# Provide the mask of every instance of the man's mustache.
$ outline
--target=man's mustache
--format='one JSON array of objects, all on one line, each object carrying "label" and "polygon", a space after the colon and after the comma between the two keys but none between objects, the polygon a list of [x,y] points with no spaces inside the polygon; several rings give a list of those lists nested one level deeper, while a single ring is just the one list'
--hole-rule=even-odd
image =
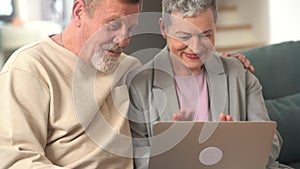
[{"label": "man's mustache", "polygon": [[104,45],[103,49],[109,51],[116,53],[121,53],[126,49],[123,47],[118,46],[120,45],[114,44],[106,44],[108,45]]}]

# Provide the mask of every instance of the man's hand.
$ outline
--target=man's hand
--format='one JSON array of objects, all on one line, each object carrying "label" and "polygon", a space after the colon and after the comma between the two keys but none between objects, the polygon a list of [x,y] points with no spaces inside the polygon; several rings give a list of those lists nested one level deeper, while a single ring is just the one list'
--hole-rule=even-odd
[{"label": "man's hand", "polygon": [[220,116],[220,121],[233,121],[233,120],[232,116],[224,114],[225,113],[221,113]]},{"label": "man's hand", "polygon": [[249,60],[247,59],[245,55],[241,53],[237,54],[223,53],[221,53],[221,56],[234,57],[240,60],[243,64],[245,68],[249,70],[253,73],[254,73],[255,69],[251,64]]}]

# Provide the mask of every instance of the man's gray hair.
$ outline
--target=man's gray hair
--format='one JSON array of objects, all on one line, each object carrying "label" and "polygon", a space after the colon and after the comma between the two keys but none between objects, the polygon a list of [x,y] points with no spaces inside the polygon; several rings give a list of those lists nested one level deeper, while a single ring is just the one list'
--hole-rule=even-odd
[{"label": "man's gray hair", "polygon": [[165,24],[169,25],[170,24],[168,16],[173,13],[177,13],[181,14],[183,18],[186,17],[192,17],[200,13],[205,11],[206,9],[211,8],[213,11],[214,17],[214,21],[217,22],[218,12],[216,0],[162,0],[162,9],[163,19],[165,23]]},{"label": "man's gray hair", "polygon": [[[101,4],[101,0],[83,0],[86,6],[87,11],[85,12],[87,12],[89,17],[93,17],[94,12],[98,5],[99,6]],[[140,11],[142,7],[142,1],[144,0],[118,0],[123,3],[136,4],[140,4]],[[76,0],[74,0],[75,3]]]}]

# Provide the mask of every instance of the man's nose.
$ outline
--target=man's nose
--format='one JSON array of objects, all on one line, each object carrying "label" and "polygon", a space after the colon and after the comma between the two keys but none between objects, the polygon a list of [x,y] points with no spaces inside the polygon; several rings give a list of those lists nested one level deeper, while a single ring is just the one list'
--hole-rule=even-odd
[{"label": "man's nose", "polygon": [[129,34],[127,30],[119,30],[118,33],[117,31],[114,39],[114,43],[118,45],[120,47],[124,48],[128,46],[130,39],[130,38]]}]

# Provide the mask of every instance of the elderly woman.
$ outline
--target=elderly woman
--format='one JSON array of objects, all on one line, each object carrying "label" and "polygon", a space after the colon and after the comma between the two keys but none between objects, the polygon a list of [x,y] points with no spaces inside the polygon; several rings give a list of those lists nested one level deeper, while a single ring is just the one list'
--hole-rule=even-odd
[{"label": "elderly woman", "polygon": [[[160,21],[160,25],[163,37],[167,40],[167,45],[153,60],[130,74],[127,80],[129,87],[129,92],[131,99],[131,105],[129,111],[129,115],[133,139],[134,151],[136,159],[135,164],[136,168],[147,168],[147,160],[149,156],[150,148],[150,137],[152,137],[152,126],[155,121],[188,120],[207,121],[270,121],[262,94],[262,88],[258,80],[249,70],[245,70],[240,62],[236,59],[228,57],[221,57],[215,52],[214,47],[216,29],[217,9],[215,0],[162,0],[163,16]],[[280,151],[282,141],[280,135],[276,132],[269,157],[268,168],[279,168],[280,166],[276,161]]]}]

